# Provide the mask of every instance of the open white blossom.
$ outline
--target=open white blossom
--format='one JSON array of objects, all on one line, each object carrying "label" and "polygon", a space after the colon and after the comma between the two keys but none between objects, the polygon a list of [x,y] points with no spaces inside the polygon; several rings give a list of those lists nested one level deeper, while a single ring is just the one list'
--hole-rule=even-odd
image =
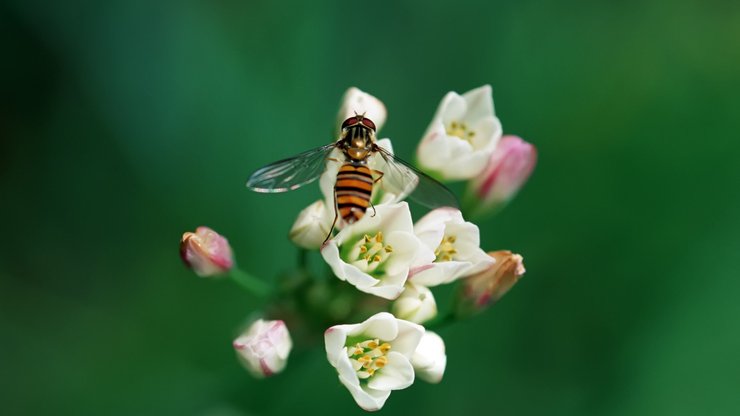
[{"label": "open white blossom", "polygon": [[402,202],[395,204],[385,204],[370,208],[361,220],[344,228],[337,236],[327,242],[321,250],[322,256],[337,277],[348,282],[361,291],[387,299],[396,299],[403,291],[411,266],[416,263],[427,264],[434,260],[433,250],[424,245],[415,234],[408,203]]},{"label": "open white blossom", "polygon": [[461,180],[474,178],[483,171],[502,134],[501,124],[494,112],[491,86],[486,85],[460,95],[450,91],[442,100],[431,123],[417,148],[417,159],[423,169],[444,180]]},{"label": "open white blossom", "polygon": [[297,246],[307,249],[319,249],[330,231],[335,212],[326,206],[324,200],[318,200],[301,211],[290,231],[289,237]]},{"label": "open white blossom", "polygon": [[247,330],[234,340],[233,345],[244,367],[253,375],[258,378],[264,378],[280,372],[285,368],[292,345],[292,341],[285,323],[281,320],[269,321],[258,319]]},{"label": "open white blossom", "polygon": [[425,264],[419,262],[412,272],[411,281],[415,284],[431,287],[452,282],[458,279],[484,270],[494,263],[494,259],[487,255],[480,247],[479,229],[476,225],[463,219],[462,214],[459,210],[450,208],[439,208],[430,212],[418,221],[414,227],[414,232],[425,245],[434,251],[435,258],[433,262]]},{"label": "open white blossom", "polygon": [[340,382],[349,390],[357,404],[366,411],[376,411],[381,409],[392,391],[406,388],[413,384],[415,377],[414,370],[410,361],[418,346],[425,331],[420,325],[398,319],[386,312],[380,312],[360,324],[332,326],[325,333],[325,345],[328,362],[337,369]]},{"label": "open white blossom", "polygon": [[414,368],[416,376],[425,381],[431,383],[439,383],[443,376],[446,366],[447,360],[444,342],[439,335],[431,331],[426,331],[412,357],[412,364]]},{"label": "open white blossom", "polygon": [[344,120],[357,114],[363,115],[373,121],[378,132],[384,124],[387,117],[387,112],[384,104],[377,98],[355,87],[350,87],[344,94],[337,118],[337,126],[341,126]]},{"label": "open white blossom", "polygon": [[399,298],[394,301],[392,308],[393,314],[399,318],[420,324],[430,320],[437,315],[437,306],[433,294],[429,288],[408,282],[405,289]]}]

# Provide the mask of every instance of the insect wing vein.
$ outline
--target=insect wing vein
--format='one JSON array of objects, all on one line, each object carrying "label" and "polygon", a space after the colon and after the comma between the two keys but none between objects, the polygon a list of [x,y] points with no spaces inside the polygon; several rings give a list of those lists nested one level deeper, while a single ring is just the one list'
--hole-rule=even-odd
[{"label": "insect wing vein", "polygon": [[266,193],[273,193],[284,192],[296,189],[317,179],[324,172],[327,157],[336,147],[336,142],[309,150],[292,157],[269,164],[255,171],[248,180],[246,185],[251,191]]},{"label": "insect wing vein", "polygon": [[420,204],[429,208],[448,207],[459,208],[459,203],[453,193],[441,183],[413,167],[408,163],[395,156],[380,146],[376,146],[375,150],[379,153],[385,162],[385,166],[379,169],[384,173],[380,183],[386,191],[396,194],[401,200],[406,197]]}]

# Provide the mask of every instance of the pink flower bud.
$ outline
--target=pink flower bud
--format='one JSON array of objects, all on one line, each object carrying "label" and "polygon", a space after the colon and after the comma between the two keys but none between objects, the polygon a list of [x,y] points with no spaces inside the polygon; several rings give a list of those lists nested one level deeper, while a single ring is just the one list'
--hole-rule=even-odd
[{"label": "pink flower bud", "polygon": [[502,137],[482,174],[469,183],[467,199],[474,204],[474,215],[479,216],[483,214],[494,212],[504,206],[509,200],[513,198],[526,181],[532,172],[536,164],[537,155],[536,148],[531,144],[516,136],[508,135]]},{"label": "pink flower bud", "polygon": [[511,288],[525,272],[522,256],[507,250],[501,250],[488,253],[496,262],[487,269],[463,280],[462,287],[458,301],[458,315],[468,316],[481,311],[498,300],[511,289]]},{"label": "pink flower bud", "polygon": [[267,321],[260,319],[253,323],[247,330],[234,340],[233,345],[243,366],[254,376],[258,378],[268,377],[280,372],[285,368],[292,345],[292,340],[285,324],[282,320]]},{"label": "pink flower bud", "polygon": [[217,233],[208,227],[202,226],[197,228],[195,233],[189,232],[184,232],[180,245],[180,254],[185,264],[201,277],[209,277],[214,276],[228,272],[233,267],[233,260],[232,251],[227,239]]}]

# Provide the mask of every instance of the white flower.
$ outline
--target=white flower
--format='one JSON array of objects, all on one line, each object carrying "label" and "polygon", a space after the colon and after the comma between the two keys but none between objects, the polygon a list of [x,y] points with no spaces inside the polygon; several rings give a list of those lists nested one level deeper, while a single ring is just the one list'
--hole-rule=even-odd
[{"label": "white flower", "polygon": [[377,132],[381,129],[384,124],[387,117],[387,112],[383,103],[375,97],[355,87],[351,87],[346,92],[343,97],[339,112],[337,118],[337,126],[341,126],[346,119],[356,114],[363,115],[374,122]]},{"label": "white flower", "polygon": [[386,312],[381,312],[369,318],[361,324],[332,326],[325,333],[325,346],[328,360],[337,370],[340,382],[349,390],[357,404],[366,411],[380,410],[392,391],[406,388],[413,384],[415,376],[410,360],[417,348],[425,329],[419,325],[398,319]]},{"label": "white flower", "polygon": [[444,342],[440,336],[431,331],[426,331],[412,357],[412,363],[416,375],[423,380],[430,383],[439,383],[443,376],[446,366],[447,359],[446,355]]},{"label": "white flower", "polygon": [[292,347],[292,342],[287,328],[283,321],[279,320],[273,321],[266,321],[261,319],[254,322],[247,330],[234,340],[233,345],[243,365],[251,374],[258,378],[268,377],[283,370],[286,365],[288,356]]},{"label": "white flower", "polygon": [[432,292],[426,287],[414,284],[410,282],[406,284],[406,288],[398,299],[393,303],[392,311],[394,315],[402,319],[421,324],[433,318],[437,315],[437,306]]},{"label": "white flower", "polygon": [[435,258],[432,250],[423,245],[413,231],[411,214],[407,203],[403,202],[396,204],[385,204],[376,207],[375,212],[370,208],[363,219],[345,228],[321,249],[322,256],[338,278],[347,281],[361,291],[387,299],[396,299],[403,290],[411,267],[416,262],[429,263]]},{"label": "white flower", "polygon": [[445,180],[454,180],[469,179],[477,176],[483,171],[502,134],[501,123],[494,113],[491,87],[487,85],[467,92],[461,96],[454,92],[449,92],[443,99],[417,150],[417,158],[422,168]]},{"label": "white flower", "polygon": [[327,236],[331,228],[331,223],[334,217],[334,212],[328,209],[323,200],[319,200],[302,210],[291,229],[289,236],[292,241],[300,247],[307,249],[319,249]]},{"label": "white flower", "polygon": [[430,212],[418,221],[414,227],[414,232],[425,245],[434,251],[435,258],[433,262],[428,264],[417,263],[417,267],[413,268],[410,280],[415,284],[431,287],[452,282],[458,279],[484,270],[494,263],[493,259],[480,248],[479,228],[473,223],[464,221],[461,212],[455,209],[447,208],[439,208]]}]

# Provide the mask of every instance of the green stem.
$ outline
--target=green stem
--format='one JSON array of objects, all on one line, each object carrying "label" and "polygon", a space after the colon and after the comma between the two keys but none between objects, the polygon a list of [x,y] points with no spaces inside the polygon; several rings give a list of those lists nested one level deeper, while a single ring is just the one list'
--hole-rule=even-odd
[{"label": "green stem", "polygon": [[428,329],[439,329],[448,325],[458,320],[457,319],[454,313],[450,311],[444,315],[439,316],[432,321],[424,325]]},{"label": "green stem", "polygon": [[271,286],[260,279],[253,276],[243,271],[236,267],[233,267],[229,273],[229,277],[240,286],[252,294],[262,298],[267,297],[271,291]]},{"label": "green stem", "polygon": [[308,254],[308,250],[301,248],[299,248],[298,257],[298,264],[301,269],[306,270],[307,270],[308,266],[308,260],[307,258]]}]

